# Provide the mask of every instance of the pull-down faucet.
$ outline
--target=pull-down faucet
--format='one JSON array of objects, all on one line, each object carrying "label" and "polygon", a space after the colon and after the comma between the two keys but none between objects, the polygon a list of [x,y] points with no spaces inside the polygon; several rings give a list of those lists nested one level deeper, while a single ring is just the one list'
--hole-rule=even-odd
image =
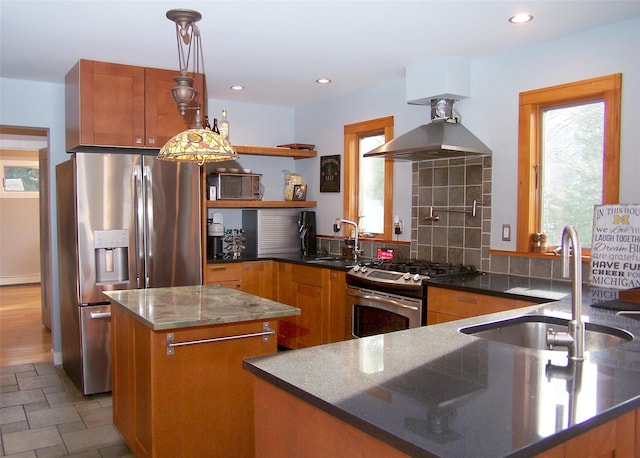
[{"label": "pull-down faucet", "polygon": [[353,249],[352,248],[354,261],[358,262],[358,258],[363,251],[360,248],[358,244],[358,233],[359,231],[357,223],[352,221],[337,218],[334,224],[333,228],[334,234],[340,231],[343,223],[348,224],[354,226],[355,237]]},{"label": "pull-down faucet", "polygon": [[562,277],[569,277],[569,262],[570,244],[573,250],[571,279],[572,293],[572,318],[568,324],[568,332],[556,332],[551,330],[547,332],[547,344],[551,346],[555,345],[568,347],[569,351],[569,357],[574,360],[584,360],[585,332],[585,325],[582,319],[582,281],[581,248],[577,231],[573,226],[566,226],[563,231],[562,236]]}]

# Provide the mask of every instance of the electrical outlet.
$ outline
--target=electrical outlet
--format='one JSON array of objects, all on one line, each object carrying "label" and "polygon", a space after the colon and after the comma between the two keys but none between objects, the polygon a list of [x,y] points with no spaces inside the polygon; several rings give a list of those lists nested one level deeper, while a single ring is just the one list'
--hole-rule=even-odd
[{"label": "electrical outlet", "polygon": [[511,239],[511,225],[509,224],[503,224],[502,227],[502,241],[510,241]]},{"label": "electrical outlet", "polygon": [[402,224],[402,220],[398,219],[395,219],[394,222],[394,233],[397,235],[402,234],[402,229],[403,231]]}]

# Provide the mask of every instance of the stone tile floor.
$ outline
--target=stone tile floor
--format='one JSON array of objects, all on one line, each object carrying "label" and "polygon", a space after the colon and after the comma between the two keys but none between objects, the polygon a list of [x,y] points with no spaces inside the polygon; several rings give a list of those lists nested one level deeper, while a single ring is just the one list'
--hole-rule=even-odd
[{"label": "stone tile floor", "polygon": [[0,368],[0,456],[16,458],[51,458],[56,457],[103,458],[134,457],[112,423],[112,399],[110,393],[97,395],[83,396],[66,375],[61,367],[46,363],[33,363]]}]

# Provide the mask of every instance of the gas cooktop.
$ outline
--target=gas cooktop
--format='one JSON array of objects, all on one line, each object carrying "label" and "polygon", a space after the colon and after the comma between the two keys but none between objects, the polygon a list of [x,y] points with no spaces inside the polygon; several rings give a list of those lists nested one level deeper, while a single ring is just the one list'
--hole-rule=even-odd
[{"label": "gas cooktop", "polygon": [[365,268],[392,272],[415,274],[432,278],[441,278],[463,276],[474,275],[479,273],[474,265],[445,263],[426,260],[401,260],[389,259],[387,260],[375,260],[366,264]]}]

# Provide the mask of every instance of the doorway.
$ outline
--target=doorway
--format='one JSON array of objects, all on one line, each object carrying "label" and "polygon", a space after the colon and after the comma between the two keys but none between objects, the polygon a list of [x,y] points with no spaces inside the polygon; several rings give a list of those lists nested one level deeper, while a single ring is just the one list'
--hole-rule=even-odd
[{"label": "doorway", "polygon": [[[2,298],[3,331],[26,325],[33,326],[34,316],[40,324],[37,339],[47,341],[39,344],[47,347],[48,360],[51,360],[51,308],[53,303],[52,292],[52,265],[50,241],[49,156],[49,130],[42,128],[0,126],[0,156],[3,178],[8,169],[16,175],[9,184],[3,183],[0,205],[0,215],[2,238],[2,264],[0,268],[0,286]],[[20,177],[21,172],[37,176],[37,188],[27,185]],[[2,344],[11,346],[19,342],[10,340]],[[10,301],[10,310],[6,308],[5,301]],[[25,333],[31,338],[33,329]],[[28,323],[19,320],[28,316]],[[33,355],[37,360],[42,356]],[[16,313],[16,309],[24,314]]]}]

